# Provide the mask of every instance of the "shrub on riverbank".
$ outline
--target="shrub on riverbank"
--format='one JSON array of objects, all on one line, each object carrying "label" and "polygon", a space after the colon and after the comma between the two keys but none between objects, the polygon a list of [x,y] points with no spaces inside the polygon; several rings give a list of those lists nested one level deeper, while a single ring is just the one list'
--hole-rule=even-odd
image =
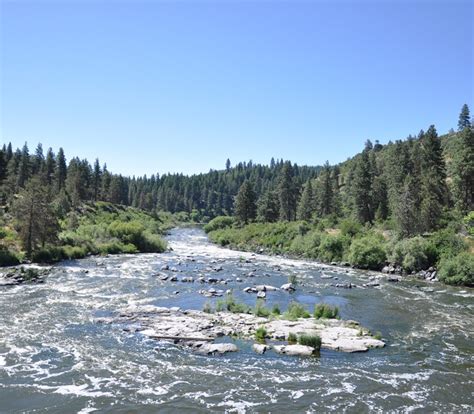
[{"label": "shrub on riverbank", "polygon": [[262,248],[267,252],[275,254],[285,254],[328,262],[348,261],[355,267],[380,271],[387,262],[400,267],[407,273],[426,269],[458,255],[469,248],[468,243],[471,239],[458,234],[459,228],[452,225],[428,235],[398,240],[394,231],[390,230],[390,222],[376,224],[369,228],[365,227],[350,219],[344,219],[333,228],[335,220],[321,220],[312,224],[303,221],[268,223],[253,223],[240,227],[232,225],[209,232],[209,238],[215,243],[247,251],[257,251]]},{"label": "shrub on riverbank", "polygon": [[350,246],[349,251],[349,262],[354,266],[359,268],[376,270],[380,270],[386,260],[385,241],[381,235],[367,235],[367,236],[354,240]]},{"label": "shrub on riverbank", "polygon": [[474,286],[474,255],[468,252],[464,252],[454,257],[445,259],[441,263],[439,271],[439,279],[447,284],[458,285]]},{"label": "shrub on riverbank", "polygon": [[20,260],[18,256],[14,253],[10,251],[2,249],[0,249],[0,266],[12,266],[16,265],[20,263]]},{"label": "shrub on riverbank", "polygon": [[260,327],[256,329],[255,334],[255,340],[259,343],[265,343],[267,335],[267,332],[265,328],[264,327]]},{"label": "shrub on riverbank", "polygon": [[204,231],[207,233],[232,226],[234,223],[234,218],[229,216],[218,216],[210,221],[210,222],[203,227]]}]

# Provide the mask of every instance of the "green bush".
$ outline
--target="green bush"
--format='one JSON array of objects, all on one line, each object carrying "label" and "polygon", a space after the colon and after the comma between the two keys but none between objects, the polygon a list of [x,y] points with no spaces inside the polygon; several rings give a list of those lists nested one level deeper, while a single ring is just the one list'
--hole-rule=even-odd
[{"label": "green bush", "polygon": [[32,258],[33,262],[42,263],[52,263],[57,262],[63,260],[67,258],[62,247],[58,246],[49,246],[40,249],[32,253]]},{"label": "green bush", "polygon": [[380,270],[383,266],[386,260],[386,255],[383,238],[372,235],[370,235],[354,240],[351,245],[349,251],[349,260],[352,265],[360,268],[367,269]]},{"label": "green bush", "polygon": [[404,239],[394,244],[389,248],[388,260],[397,265],[399,265],[405,270],[409,272],[412,271],[417,271],[425,269],[435,264],[437,257],[437,253],[433,244],[429,241],[420,236],[418,236],[408,239]]},{"label": "green bush", "polygon": [[470,236],[474,237],[474,211],[471,211],[468,215],[464,217],[463,221],[466,227],[467,231]]},{"label": "green bush", "polygon": [[290,320],[296,320],[300,318],[309,318],[311,315],[303,305],[297,302],[291,302],[288,306],[287,310],[283,315],[285,319]]},{"label": "green bush", "polygon": [[229,216],[218,216],[210,221],[210,222],[203,227],[204,231],[207,233],[217,230],[223,229],[229,227],[231,227],[234,223],[234,218]]},{"label": "green bush", "polygon": [[275,304],[272,308],[271,314],[272,313],[274,315],[280,315],[281,313],[280,308],[278,304]]},{"label": "green bush", "polygon": [[319,258],[324,261],[329,262],[334,261],[338,261],[342,260],[345,250],[349,244],[350,240],[347,236],[337,235],[323,234],[319,248]]},{"label": "green bush", "polygon": [[439,279],[445,283],[455,285],[474,286],[474,255],[468,252],[464,252],[452,258],[447,258],[441,261],[439,271]]},{"label": "green bush", "polygon": [[266,317],[270,316],[271,312],[266,308],[265,307],[263,301],[259,299],[260,300],[257,300],[254,310],[254,312],[255,316],[262,317]]},{"label": "green bush", "polygon": [[216,311],[220,312],[223,311],[228,311],[232,313],[251,313],[251,308],[245,304],[236,302],[236,301],[233,295],[229,295],[223,300],[218,300],[216,304]]},{"label": "green bush", "polygon": [[288,335],[287,341],[290,345],[292,344],[296,344],[297,342],[297,338],[296,334],[290,332]]},{"label": "green bush", "polygon": [[62,247],[64,257],[70,259],[77,259],[85,257],[87,254],[87,249],[83,247],[66,245]]},{"label": "green bush", "polygon": [[14,253],[10,251],[4,249],[0,249],[0,266],[12,266],[16,265],[20,263],[18,256]]},{"label": "green bush", "polygon": [[302,345],[309,346],[315,349],[315,351],[319,351],[321,347],[322,342],[320,337],[316,335],[309,335],[303,334],[305,335],[300,335],[298,339],[299,344]]},{"label": "green bush", "polygon": [[330,305],[323,303],[316,305],[314,311],[313,315],[315,319],[325,318],[328,319],[335,319],[339,318],[339,308],[337,307],[331,307]]},{"label": "green bush", "polygon": [[358,222],[352,219],[345,219],[340,222],[339,229],[341,230],[341,234],[345,236],[348,236],[352,238],[358,235],[362,230],[362,225]]},{"label": "green bush", "polygon": [[430,238],[430,240],[435,249],[438,258],[448,258],[456,256],[467,249],[467,245],[464,241],[453,229],[448,228],[435,232]]},{"label": "green bush", "polygon": [[256,329],[255,334],[255,340],[260,343],[265,343],[266,335],[267,337],[267,332],[265,328],[264,327],[260,327]]}]

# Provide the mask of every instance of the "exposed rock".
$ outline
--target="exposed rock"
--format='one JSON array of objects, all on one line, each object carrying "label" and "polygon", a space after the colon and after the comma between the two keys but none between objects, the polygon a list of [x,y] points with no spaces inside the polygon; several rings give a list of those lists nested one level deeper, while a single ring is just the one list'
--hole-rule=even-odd
[{"label": "exposed rock", "polygon": [[290,283],[285,283],[287,284],[284,284],[279,288],[286,291],[295,291],[295,287]]},{"label": "exposed rock", "polygon": [[180,280],[183,282],[192,283],[194,282],[194,278],[192,277],[184,277]]},{"label": "exposed rock", "polygon": [[268,345],[262,344],[253,344],[252,348],[256,353],[260,354],[264,354],[270,348]]},{"label": "exposed rock", "polygon": [[389,276],[387,279],[387,281],[392,282],[399,282],[401,279],[399,277],[395,276]]},{"label": "exposed rock", "polygon": [[166,264],[164,265],[159,269],[163,271],[169,270],[169,266],[170,265]]},{"label": "exposed rock", "polygon": [[[127,307],[120,315],[118,321],[122,324],[128,321],[132,324],[126,328],[135,330],[153,339],[170,340],[181,345],[195,346],[196,342],[211,342],[218,337],[236,335],[244,339],[252,340],[258,327],[264,327],[270,340],[285,340],[291,332],[296,335],[320,335],[322,342],[322,348],[332,349],[347,352],[357,352],[366,351],[371,348],[384,347],[384,342],[373,338],[366,333],[367,331],[353,321],[345,321],[333,319],[324,319],[304,318],[293,321],[282,319],[271,319],[243,313],[217,312],[211,314],[194,310],[181,310],[177,307],[171,308],[156,307],[151,305]],[[300,354],[298,348],[289,348],[284,344],[285,349],[279,349],[287,355]],[[215,352],[210,348],[202,348],[208,350],[203,353]],[[117,318],[110,318],[109,322],[114,322]]]},{"label": "exposed rock", "polygon": [[169,280],[172,282],[175,282],[179,279],[175,276],[171,276]]},{"label": "exposed rock", "polygon": [[311,356],[315,351],[316,350],[312,347],[303,345],[299,345],[295,344],[297,345],[277,345],[273,346],[273,348],[277,353],[292,356]]},{"label": "exposed rock", "polygon": [[264,299],[266,298],[266,292],[264,291],[259,291],[257,294],[257,298]]},{"label": "exposed rock", "polygon": [[375,281],[373,281],[363,284],[363,286],[368,287],[379,287],[380,285],[380,283]]},{"label": "exposed rock", "polygon": [[217,344],[205,342],[195,349],[196,353],[204,355],[223,354],[229,352],[236,352],[239,350],[235,344],[227,343],[221,343]]}]

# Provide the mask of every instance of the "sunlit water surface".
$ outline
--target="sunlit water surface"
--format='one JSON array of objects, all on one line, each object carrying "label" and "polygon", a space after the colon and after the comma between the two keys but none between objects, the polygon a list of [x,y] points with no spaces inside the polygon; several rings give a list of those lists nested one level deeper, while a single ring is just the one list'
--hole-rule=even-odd
[{"label": "sunlit water surface", "polygon": [[[326,268],[323,274],[334,275],[337,279],[321,279],[323,264],[248,254],[219,248],[209,243],[202,231],[195,229],[173,230],[168,240],[173,251],[168,253],[96,257],[60,264],[54,267],[44,283],[0,288],[0,413],[73,413],[108,412],[121,413],[190,412],[392,412],[473,412],[474,377],[473,373],[474,295],[472,290],[414,281],[391,283],[382,279],[380,288],[360,288],[372,275],[345,269]],[[185,276],[233,279],[222,290],[232,289],[236,298],[254,306],[255,295],[242,293],[244,287],[262,283],[277,286],[286,283],[289,275],[297,275],[299,283],[296,293],[268,292],[267,303],[270,307],[277,302],[283,310],[290,300],[297,300],[312,309],[315,303],[323,301],[339,306],[343,319],[356,319],[374,332],[380,331],[388,344],[385,348],[364,353],[348,354],[323,350],[318,358],[281,357],[269,352],[262,356],[252,352],[250,342],[236,341],[240,352],[214,357],[199,356],[171,344],[148,339],[139,333],[127,333],[125,325],[100,323],[100,318],[117,316],[123,308],[144,305],[179,306],[185,309],[201,309],[208,299],[199,294],[199,290],[211,286],[194,283],[162,281],[156,276],[164,264],[177,268],[178,279]],[[359,287],[351,289],[341,289],[330,285],[350,281]],[[210,270],[220,266],[224,269],[218,272]]]}]

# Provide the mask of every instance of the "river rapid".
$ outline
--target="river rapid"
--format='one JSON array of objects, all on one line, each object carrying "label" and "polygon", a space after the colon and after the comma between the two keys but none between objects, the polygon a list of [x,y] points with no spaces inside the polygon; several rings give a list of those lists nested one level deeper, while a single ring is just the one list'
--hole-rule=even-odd
[{"label": "river rapid", "polygon": [[[474,291],[414,280],[392,283],[381,277],[379,287],[363,288],[373,274],[308,262],[233,251],[212,245],[200,229],[175,229],[167,238],[173,251],[166,253],[94,257],[55,265],[43,283],[0,287],[0,413],[77,413],[108,412],[112,413],[289,412],[472,412],[474,401]],[[291,294],[281,291],[267,293],[266,305],[279,304],[283,311],[291,300],[297,300],[312,309],[316,303],[324,302],[339,306],[342,319],[355,319],[373,332],[380,331],[387,347],[354,354],[323,350],[318,357],[302,358],[277,355],[271,352],[261,355],[253,353],[250,342],[222,338],[237,343],[240,352],[211,357],[198,355],[169,343],[152,340],[120,323],[100,323],[101,319],[117,316],[122,309],[141,305],[178,306],[184,309],[201,309],[206,302],[214,304],[216,300],[203,297],[198,290],[212,288],[231,289],[237,299],[253,306],[256,300],[255,294],[244,293],[243,288],[257,284],[282,286],[292,274],[298,278],[297,291]],[[183,276],[230,279],[225,286],[179,282]],[[157,276],[160,272],[178,276],[178,282],[162,281]],[[335,284],[350,282],[358,287],[350,289],[336,288]],[[161,271],[167,265],[173,270]]]}]

